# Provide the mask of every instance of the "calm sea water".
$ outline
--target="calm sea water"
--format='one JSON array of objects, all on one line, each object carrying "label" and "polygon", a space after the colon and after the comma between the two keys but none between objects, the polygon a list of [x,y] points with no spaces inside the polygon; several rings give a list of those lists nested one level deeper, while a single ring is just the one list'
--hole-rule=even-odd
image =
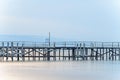
[{"label": "calm sea water", "polygon": [[60,61],[62,62],[19,62],[21,63],[15,62],[6,62],[0,63],[0,80],[120,80],[120,62],[118,61],[76,61],[62,61],[64,62]]}]

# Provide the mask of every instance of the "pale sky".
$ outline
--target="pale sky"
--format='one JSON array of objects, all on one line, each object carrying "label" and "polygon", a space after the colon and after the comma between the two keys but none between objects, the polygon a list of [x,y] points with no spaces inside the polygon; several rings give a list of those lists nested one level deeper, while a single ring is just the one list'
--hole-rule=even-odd
[{"label": "pale sky", "polygon": [[52,37],[58,39],[68,40],[73,41],[71,40],[78,41],[120,41],[120,0],[0,0],[0,35],[14,35],[18,36],[22,35],[31,36],[47,36],[48,32],[51,32]]}]

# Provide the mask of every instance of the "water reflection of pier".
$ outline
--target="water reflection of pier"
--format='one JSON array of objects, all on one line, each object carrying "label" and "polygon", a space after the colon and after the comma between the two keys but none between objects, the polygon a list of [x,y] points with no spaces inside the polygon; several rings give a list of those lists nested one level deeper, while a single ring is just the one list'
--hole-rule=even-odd
[{"label": "water reflection of pier", "polygon": [[30,42],[0,42],[0,60],[3,61],[47,61],[70,60],[120,60],[120,43],[118,42],[51,42],[50,44],[48,43]]}]

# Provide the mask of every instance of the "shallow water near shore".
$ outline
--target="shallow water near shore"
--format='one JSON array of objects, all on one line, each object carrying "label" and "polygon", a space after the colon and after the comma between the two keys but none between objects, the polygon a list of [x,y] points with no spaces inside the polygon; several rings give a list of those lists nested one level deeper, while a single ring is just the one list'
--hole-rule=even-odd
[{"label": "shallow water near shore", "polygon": [[0,80],[120,80],[120,62],[118,61],[63,61],[49,62],[45,61],[47,62],[1,62],[0,65]]}]

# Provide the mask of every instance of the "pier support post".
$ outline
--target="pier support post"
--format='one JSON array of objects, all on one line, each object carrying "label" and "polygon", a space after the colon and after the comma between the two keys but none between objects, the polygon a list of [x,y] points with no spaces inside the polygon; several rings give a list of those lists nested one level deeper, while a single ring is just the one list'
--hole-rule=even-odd
[{"label": "pier support post", "polygon": [[98,60],[98,47],[97,49],[95,59]]},{"label": "pier support post", "polygon": [[2,55],[1,53],[2,57],[2,61],[4,61],[4,54],[5,56],[4,49],[4,42],[2,42]]},{"label": "pier support post", "polygon": [[48,47],[47,52],[47,61],[50,61],[50,49]]},{"label": "pier support post", "polygon": [[60,53],[61,49],[59,49],[59,61],[60,59]]},{"label": "pier support post", "polygon": [[54,57],[53,55],[54,59],[52,60],[56,61],[56,49],[53,49],[53,51]]},{"label": "pier support post", "polygon": [[9,48],[9,42],[7,42],[7,45],[6,54],[7,52],[6,57],[6,61],[8,61],[9,50],[8,52]]},{"label": "pier support post", "polygon": [[28,61],[30,61],[30,57],[31,55],[30,56],[30,52],[31,54],[30,49],[28,49]]},{"label": "pier support post", "polygon": [[106,62],[108,60],[108,56],[107,47],[106,50]]},{"label": "pier support post", "polygon": [[113,53],[114,49],[112,47],[112,60],[114,60],[114,51]]},{"label": "pier support post", "polygon": [[13,62],[13,55],[14,57],[13,48],[13,42],[11,42],[11,50],[12,48],[11,53],[11,58]]},{"label": "pier support post", "polygon": [[91,57],[90,55],[92,62],[94,60],[94,56],[93,47],[91,50]]},{"label": "pier support post", "polygon": [[54,45],[53,54],[53,60],[56,61],[56,47],[55,49],[56,43],[54,41]]},{"label": "pier support post", "polygon": [[17,50],[17,61],[19,61],[19,50]]},{"label": "pier support post", "polygon": [[24,44],[22,44],[22,61],[25,61],[25,55]]},{"label": "pier support post", "polygon": [[120,47],[119,49],[119,53],[118,51],[119,57],[119,62],[120,60]]},{"label": "pier support post", "polygon": [[76,57],[78,61],[79,59],[79,51],[78,42],[76,48],[76,53],[77,57]]},{"label": "pier support post", "polygon": [[65,60],[64,51],[64,47],[63,50],[63,60]]},{"label": "pier support post", "polygon": [[109,51],[109,60],[111,60],[110,48]]},{"label": "pier support post", "polygon": [[38,54],[39,58],[39,62],[40,60],[40,48],[39,51],[39,56]]},{"label": "pier support post", "polygon": [[75,56],[75,49],[72,49],[72,53],[73,61],[76,59]]},{"label": "pier support post", "polygon": [[104,47],[103,49],[102,60],[104,60]]},{"label": "pier support post", "polygon": [[70,60],[70,49],[68,49],[68,60]]},{"label": "pier support post", "polygon": [[115,48],[115,61],[117,59],[116,52],[117,52]]},{"label": "pier support post", "polygon": [[100,48],[100,60],[101,60],[102,53],[101,52],[102,52]]},{"label": "pier support post", "polygon": [[17,61],[19,61],[19,48],[18,50],[19,43],[17,43]]},{"label": "pier support post", "polygon": [[85,52],[85,60],[88,60],[88,49],[86,47]]}]

